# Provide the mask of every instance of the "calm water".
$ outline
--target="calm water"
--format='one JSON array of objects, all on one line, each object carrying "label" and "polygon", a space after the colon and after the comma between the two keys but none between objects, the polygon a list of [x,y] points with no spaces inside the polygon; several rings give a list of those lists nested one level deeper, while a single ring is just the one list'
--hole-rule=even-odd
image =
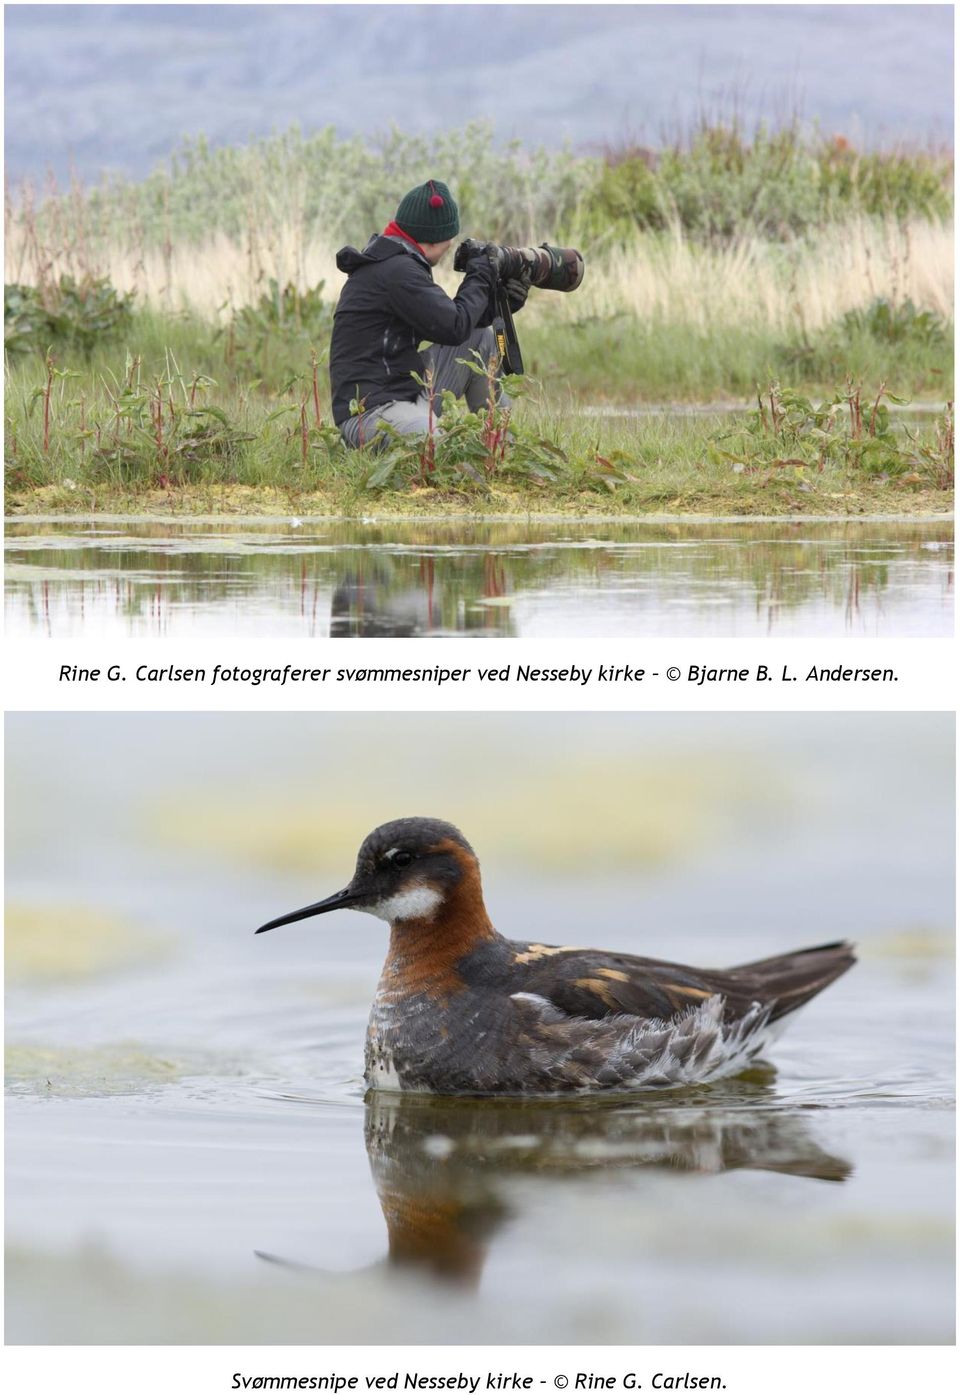
[{"label": "calm water", "polygon": [[[571,734],[596,757],[611,748],[628,767],[658,751],[683,770],[692,735],[713,759],[751,743],[777,802],[734,808],[732,822],[642,865],[580,871],[557,878],[536,862],[521,871],[477,810],[459,807],[483,854],[490,910],[503,932],[578,939],[706,964],[736,962],[846,933],[861,943],[862,963],[800,1015],[764,1070],[713,1087],[618,1100],[524,1104],[363,1097],[360,1069],[365,1018],[384,947],[384,926],[346,912],[255,939],[258,922],[343,884],[350,861],[317,842],[315,871],[239,854],[193,834],[178,844],[163,801],[210,799],[211,826],[234,804],[276,819],[305,765],[336,800],[351,769],[388,739],[404,779],[416,768],[427,725],[418,718],[217,717],[16,717],[8,720],[8,896],[14,906],[46,905],[53,925],[24,945],[8,928],[7,1335],[12,1342],[951,1342],[953,1327],[952,727],[944,717],[796,717],[576,719],[448,718],[428,726],[442,758],[450,743],[485,741],[489,777],[504,780],[520,749],[563,765]],[[139,955],[78,964],[79,907],[98,908],[143,931]],[[732,798],[721,766],[689,798],[720,811]],[[420,769],[420,798],[441,813],[441,787]],[[60,970],[36,952],[62,935]]]},{"label": "calm water", "polygon": [[426,636],[623,637],[746,636],[938,636],[952,633],[953,553],[951,523],[697,524],[615,523],[246,521],[241,523],[110,521],[20,521],[7,524],[6,607],[8,634],[49,636]]}]

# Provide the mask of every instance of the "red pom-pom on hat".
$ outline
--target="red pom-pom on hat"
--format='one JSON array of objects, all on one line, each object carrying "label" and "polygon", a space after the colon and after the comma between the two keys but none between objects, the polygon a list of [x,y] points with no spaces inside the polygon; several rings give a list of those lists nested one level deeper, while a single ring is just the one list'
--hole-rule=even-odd
[{"label": "red pom-pom on hat", "polygon": [[429,202],[430,207],[435,208],[439,208],[443,206],[443,199],[440,195],[435,193],[430,197]]}]

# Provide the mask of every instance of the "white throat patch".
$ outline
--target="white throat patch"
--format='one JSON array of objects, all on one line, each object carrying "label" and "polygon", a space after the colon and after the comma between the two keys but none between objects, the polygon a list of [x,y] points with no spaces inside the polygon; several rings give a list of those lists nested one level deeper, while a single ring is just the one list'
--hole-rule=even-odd
[{"label": "white throat patch", "polygon": [[414,885],[382,901],[358,908],[390,923],[410,919],[430,919],[442,903],[443,897],[440,892],[426,885]]}]

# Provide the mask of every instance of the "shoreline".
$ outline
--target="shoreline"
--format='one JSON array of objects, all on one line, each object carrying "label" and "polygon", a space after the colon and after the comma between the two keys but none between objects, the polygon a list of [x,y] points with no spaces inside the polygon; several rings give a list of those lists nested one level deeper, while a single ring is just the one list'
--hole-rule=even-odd
[{"label": "shoreline", "polygon": [[763,478],[756,481],[736,475],[719,479],[693,478],[663,483],[633,481],[614,493],[544,487],[534,488],[498,482],[482,492],[424,487],[375,492],[356,488],[355,483],[332,479],[317,487],[300,490],[288,484],[186,484],[173,487],[99,488],[46,484],[7,493],[5,516],[11,521],[26,517],[71,517],[185,519],[202,517],[224,521],[246,518],[396,522],[544,521],[568,523],[675,523],[718,520],[789,523],[862,520],[907,522],[922,518],[945,520],[953,517],[954,491],[911,480],[907,485],[889,481],[822,481],[814,488],[808,479]]},{"label": "shoreline", "polygon": [[[941,513],[808,514],[632,514],[592,514],[576,515],[542,512],[419,514],[372,513],[363,515],[338,513],[307,515],[297,523],[428,524],[528,523],[537,524],[623,524],[675,525],[836,524],[908,524],[931,525],[953,522],[953,508]],[[291,513],[261,514],[185,513],[109,513],[105,512],[65,513],[42,512],[30,514],[5,514],[3,523],[131,523],[158,524],[175,522],[202,525],[216,524],[247,525],[290,521]]]}]

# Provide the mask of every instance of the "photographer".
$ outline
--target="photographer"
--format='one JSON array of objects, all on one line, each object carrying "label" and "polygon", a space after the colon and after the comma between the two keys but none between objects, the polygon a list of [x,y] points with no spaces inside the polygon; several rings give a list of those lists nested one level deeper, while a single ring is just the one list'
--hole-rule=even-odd
[{"label": "photographer", "polygon": [[[382,421],[404,434],[427,434],[430,412],[427,395],[411,375],[433,370],[434,416],[439,415],[444,389],[464,398],[472,411],[486,405],[487,383],[456,359],[472,358],[477,350],[486,362],[497,352],[491,325],[498,273],[495,258],[478,243],[466,262],[464,279],[452,300],[433,280],[432,271],[446,253],[459,231],[458,207],[444,182],[431,180],[407,193],[383,233],[372,237],[362,252],[349,245],[337,253],[337,267],[349,277],[338,301],[331,344],[330,365],[333,417],[348,447],[370,444]],[[525,302],[530,279],[519,276],[506,284],[511,310],[518,310]],[[351,415],[350,403],[357,398],[362,405],[361,413]],[[432,345],[421,354],[417,346],[426,339]]]}]

